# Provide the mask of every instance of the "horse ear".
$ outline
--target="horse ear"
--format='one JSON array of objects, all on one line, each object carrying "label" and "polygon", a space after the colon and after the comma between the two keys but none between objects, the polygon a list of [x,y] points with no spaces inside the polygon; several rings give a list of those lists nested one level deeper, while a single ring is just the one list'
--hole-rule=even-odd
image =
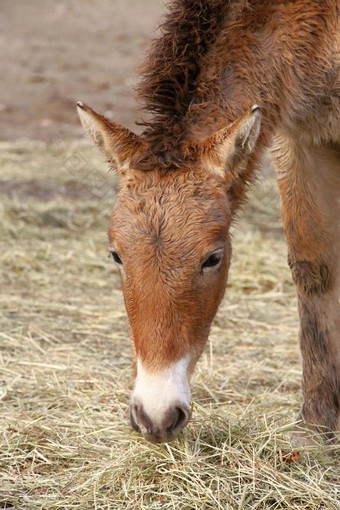
[{"label": "horse ear", "polygon": [[77,102],[77,109],[82,125],[91,142],[98,147],[105,155],[114,170],[119,173],[124,174],[128,170],[131,160],[145,149],[143,141],[135,134],[123,126],[115,123],[106,117],[94,111],[93,109],[81,102]]},{"label": "horse ear", "polygon": [[235,122],[227,127],[220,130],[202,143],[201,152],[203,164],[215,173],[221,176],[230,178],[237,174],[243,169],[243,165],[254,150],[260,133],[261,125],[261,112],[259,106],[255,105],[251,110]]}]

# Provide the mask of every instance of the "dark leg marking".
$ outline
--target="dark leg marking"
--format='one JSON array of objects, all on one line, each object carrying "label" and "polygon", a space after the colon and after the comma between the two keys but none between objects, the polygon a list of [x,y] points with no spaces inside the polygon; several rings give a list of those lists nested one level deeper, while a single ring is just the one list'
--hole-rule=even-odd
[{"label": "dark leg marking", "polygon": [[[303,419],[307,422],[326,427],[331,430],[335,430],[337,421],[337,417],[340,409],[340,383],[336,366],[334,366],[334,350],[332,346],[331,335],[329,330],[326,315],[311,301],[306,301],[300,297],[299,302],[299,307],[301,323],[300,340],[300,344],[303,361],[303,392],[305,401],[300,414]],[[321,429],[320,432],[326,432]]]},{"label": "dark leg marking", "polygon": [[293,280],[302,295],[319,294],[331,289],[331,273],[327,265],[323,263],[318,265],[305,260],[297,261],[293,261],[289,256],[288,261],[292,274]]}]

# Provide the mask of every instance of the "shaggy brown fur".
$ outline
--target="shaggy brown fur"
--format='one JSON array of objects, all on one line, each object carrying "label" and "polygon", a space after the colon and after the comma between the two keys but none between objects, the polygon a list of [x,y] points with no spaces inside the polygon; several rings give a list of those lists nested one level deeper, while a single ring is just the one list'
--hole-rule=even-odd
[{"label": "shaggy brown fur", "polygon": [[[338,23],[337,2],[312,0],[307,2],[254,1],[240,0],[178,0],[170,3],[169,11],[161,28],[161,36],[153,42],[143,69],[141,82],[137,89],[139,99],[144,103],[145,111],[152,115],[142,136],[149,146],[148,150],[134,160],[134,167],[144,170],[179,168],[188,160],[187,141],[202,140],[241,116],[255,104],[259,105],[263,113],[262,145],[269,145],[274,131],[273,127],[291,121],[290,116],[295,116],[294,123],[305,117],[306,113],[324,102],[328,93],[325,88],[338,87],[337,68],[332,64]],[[243,202],[246,184],[254,179],[255,158],[254,165],[246,170],[241,183],[235,183],[229,192],[236,207]],[[323,49],[316,53],[315,48]]]},{"label": "shaggy brown fur", "polygon": [[204,1],[188,0],[177,0],[171,3],[171,7],[165,21],[161,27],[161,37],[155,41],[151,47],[147,61],[142,69],[143,80],[138,87],[139,97],[145,102],[147,112],[153,114],[152,120],[144,123],[148,126],[144,133],[144,137],[152,146],[155,152],[167,151],[170,143],[174,144],[182,139],[185,133],[184,118],[196,91],[196,81],[202,68],[202,63],[208,51],[215,42],[225,18],[229,2],[224,0],[208,0]]},{"label": "shaggy brown fur", "polygon": [[[231,257],[229,226],[245,196],[248,183],[252,181],[263,151],[272,147],[282,201],[284,226],[289,248],[289,263],[298,294],[301,323],[300,341],[303,360],[303,386],[304,402],[301,417],[315,426],[333,431],[340,426],[340,260],[340,0],[177,0],[171,3],[159,38],[153,43],[145,64],[138,93],[149,116],[141,138],[81,104],[78,109],[82,122],[90,137],[106,154],[112,167],[123,175],[122,188],[113,213],[110,231],[111,248],[120,266],[134,352],[140,366],[132,401],[132,424],[141,428],[146,437],[166,440],[180,431],[190,418],[190,408],[173,380],[178,376],[184,386],[206,341],[211,322],[224,291]],[[216,252],[221,255],[220,263],[207,268],[204,263]],[[171,391],[155,405],[158,393],[171,387]],[[167,373],[167,381],[163,389],[159,373]],[[177,376],[187,362],[186,375]]]}]

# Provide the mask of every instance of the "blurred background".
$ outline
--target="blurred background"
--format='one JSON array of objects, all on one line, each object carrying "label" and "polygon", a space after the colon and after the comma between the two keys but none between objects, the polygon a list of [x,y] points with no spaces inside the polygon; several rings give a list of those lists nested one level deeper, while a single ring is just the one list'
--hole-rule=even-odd
[{"label": "blurred background", "polygon": [[159,23],[164,9],[163,0],[67,0],[63,1],[45,0],[2,0],[0,8],[0,139],[10,141],[26,138],[47,141],[57,137],[72,138],[80,136],[81,132],[75,108],[76,101],[81,100],[88,103],[101,112],[112,116],[119,122],[132,128],[138,115],[133,90],[136,77],[136,64],[142,61],[142,56]]}]

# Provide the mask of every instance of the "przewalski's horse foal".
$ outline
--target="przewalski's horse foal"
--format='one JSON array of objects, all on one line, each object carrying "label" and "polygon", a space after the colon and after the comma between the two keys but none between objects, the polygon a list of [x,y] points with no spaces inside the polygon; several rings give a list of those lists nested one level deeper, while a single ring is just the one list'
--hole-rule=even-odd
[{"label": "przewalski's horse foal", "polygon": [[136,366],[136,378],[131,400],[131,423],[151,441],[166,441],[177,435],[190,419],[190,376],[207,339],[211,323],[225,290],[231,255],[229,229],[265,148],[272,147],[282,201],[284,225],[289,247],[289,263],[297,289],[301,322],[300,343],[303,361],[303,404],[300,416],[311,427],[331,433],[339,428],[340,364],[340,266],[339,262],[340,234],[340,32],[339,19],[340,5],[337,0],[297,0],[284,2],[256,0],[174,0],[171,5],[159,38],[153,42],[138,91],[150,116],[140,137],[79,102],[78,109],[83,125],[93,142],[104,151],[113,169],[122,175],[121,188],[113,213],[109,231],[111,252],[121,274]]}]

